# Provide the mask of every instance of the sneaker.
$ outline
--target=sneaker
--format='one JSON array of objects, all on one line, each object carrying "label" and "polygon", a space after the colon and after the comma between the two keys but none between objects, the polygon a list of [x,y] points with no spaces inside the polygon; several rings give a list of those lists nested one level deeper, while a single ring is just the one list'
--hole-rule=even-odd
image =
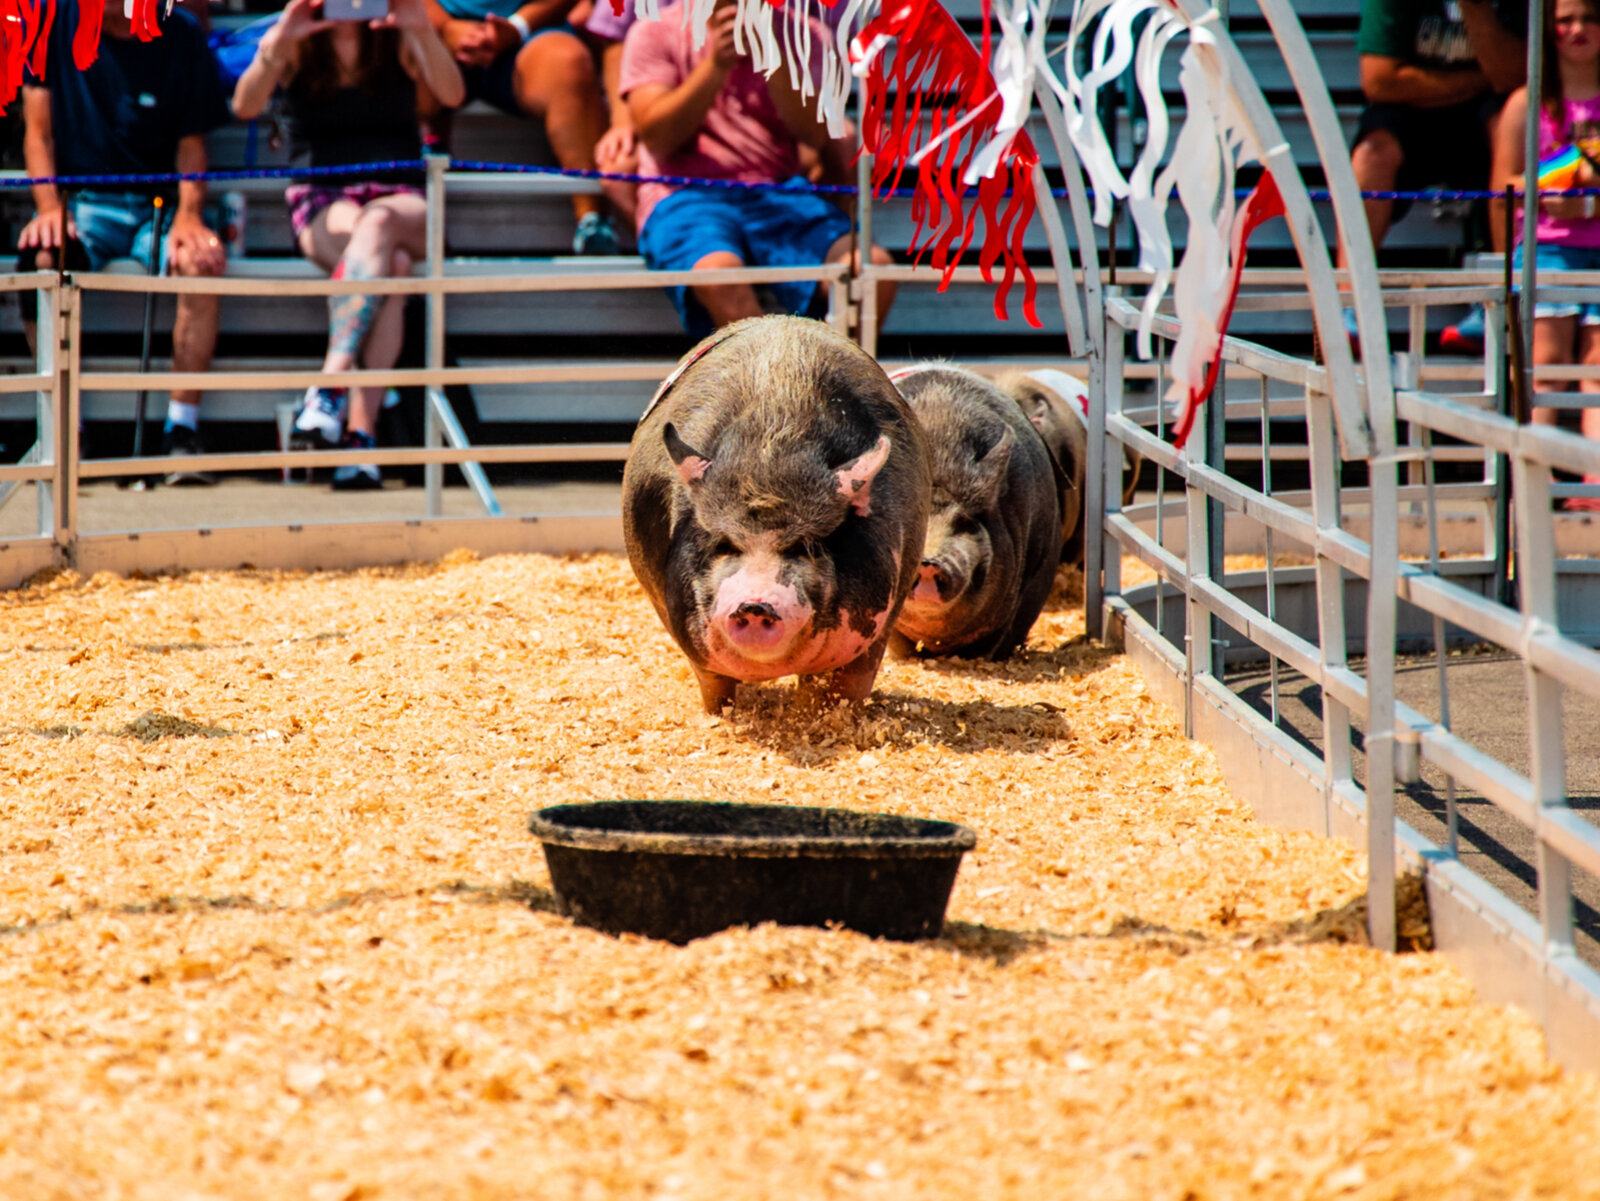
[{"label": "sneaker", "polygon": [[1485,327],[1485,311],[1481,305],[1474,305],[1458,324],[1446,327],[1441,334],[1439,343],[1441,352],[1446,353],[1473,356],[1481,355],[1484,349]]},{"label": "sneaker", "polygon": [[[334,469],[331,484],[332,489],[344,491],[374,490],[382,488],[381,472],[378,466],[371,464],[339,466]],[[351,430],[345,433],[340,446],[346,449],[375,449],[377,445],[374,436],[357,431]]]},{"label": "sneaker", "polygon": [[212,474],[202,471],[185,470],[181,461],[184,457],[203,455],[205,451],[196,430],[182,425],[174,425],[166,428],[163,437],[163,453],[175,459],[173,469],[162,478],[166,486],[211,486],[217,482]]},{"label": "sneaker", "polygon": [[614,227],[608,218],[597,212],[591,212],[584,215],[579,221],[573,237],[573,254],[581,256],[615,256],[619,250],[619,240]]},{"label": "sneaker", "polygon": [[339,447],[343,436],[346,405],[346,390],[342,388],[325,388],[313,387],[308,390],[296,415],[290,436],[290,448],[300,450],[325,450]]}]

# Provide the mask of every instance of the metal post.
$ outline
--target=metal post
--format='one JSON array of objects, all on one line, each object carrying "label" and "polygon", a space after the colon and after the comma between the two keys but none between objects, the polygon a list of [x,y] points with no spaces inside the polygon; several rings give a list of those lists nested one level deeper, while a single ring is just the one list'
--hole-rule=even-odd
[{"label": "metal post", "polygon": [[[1523,244],[1525,250],[1522,268],[1520,308],[1522,322],[1523,364],[1531,364],[1531,342],[1534,312],[1534,293],[1536,273],[1534,248],[1537,243],[1539,135],[1540,116],[1543,110],[1540,103],[1530,103],[1527,107],[1524,144],[1525,152],[1523,223]],[[1529,32],[1527,39],[1527,96],[1538,99],[1542,93],[1543,55],[1543,36],[1546,0],[1528,0]],[[1505,250],[1508,256],[1513,252],[1509,242]]]},{"label": "metal post", "polygon": [[[1216,390],[1206,403],[1206,419],[1204,453],[1206,464],[1221,473],[1226,473],[1226,411],[1228,386],[1227,369],[1224,364]],[[1205,505],[1207,538],[1207,573],[1218,585],[1226,585],[1225,551],[1225,531],[1226,511],[1221,501],[1207,496]],[[1211,617],[1206,626],[1205,634],[1209,649],[1219,646],[1227,628],[1219,618]],[[1225,655],[1220,662],[1225,666]]]},{"label": "metal post", "polygon": [[856,276],[861,291],[857,300],[859,316],[859,343],[868,354],[877,357],[878,315],[876,268],[872,261],[873,209],[872,179],[873,175],[873,156],[862,147],[857,164],[857,244],[860,249],[860,268]]},{"label": "metal post", "polygon": [[59,369],[60,316],[59,312],[61,280],[58,272],[56,288],[47,291],[41,289],[38,296],[36,338],[36,365],[39,374],[53,376],[51,391],[36,391],[36,434],[34,462],[55,464],[55,469],[51,481],[40,481],[34,489],[36,498],[36,533],[43,538],[54,533],[56,496],[65,483],[61,476],[58,442],[61,399],[61,377]]},{"label": "metal post", "polygon": [[[429,279],[435,281],[442,280],[445,236],[445,174],[450,162],[449,155],[430,155],[427,159],[426,202],[426,243]],[[429,290],[426,303],[427,347],[426,364],[431,371],[444,367],[445,319],[445,296],[441,290]],[[424,477],[427,515],[434,518],[442,515],[443,464],[431,462],[424,466]],[[424,445],[431,450],[443,446],[443,430],[437,414],[438,405],[430,394],[429,401],[424,407]],[[441,391],[430,384],[428,392]]]},{"label": "metal post", "polygon": [[82,393],[79,385],[82,293],[75,284],[64,282],[58,290],[61,339],[56,360],[55,384],[57,400],[56,409],[62,419],[56,459],[59,484],[55,518],[58,552],[68,566],[74,562],[78,511],[78,467],[80,459],[79,431],[82,427]]},{"label": "metal post", "polygon": [[[1317,530],[1336,531],[1340,529],[1340,481],[1337,455],[1334,406],[1328,396],[1308,390],[1306,400],[1311,476],[1312,514]],[[1347,633],[1345,611],[1344,574],[1338,563],[1317,552],[1315,565],[1320,653],[1324,678],[1333,670],[1347,666]],[[1324,835],[1331,834],[1336,792],[1353,781],[1350,708],[1323,689],[1322,695],[1324,746]]]},{"label": "metal post", "polygon": [[[1125,364],[1127,351],[1122,327],[1106,320],[1104,368],[1106,417],[1122,414],[1125,408],[1126,392]],[[1105,537],[1102,524],[1100,545],[1103,582],[1101,596],[1091,611],[1100,613],[1105,597],[1121,595],[1121,546],[1119,542]],[[1100,473],[1102,506],[1107,511],[1120,511],[1122,506],[1121,472],[1123,456],[1104,455],[1107,464]],[[1086,505],[1093,492],[1088,487],[1089,474],[1086,467],[1085,495],[1079,501]],[[1108,287],[1105,294],[1108,301],[1120,297],[1120,288]],[[1111,472],[1116,472],[1117,486],[1111,486]],[[1107,310],[1103,306],[1101,310],[1103,320]],[[1089,590],[1086,577],[1086,604]]]},{"label": "metal post", "polygon": [[[1513,459],[1518,549],[1518,579],[1525,634],[1557,625],[1555,574],[1556,553],[1551,508],[1549,468],[1519,456]],[[1526,663],[1533,794],[1542,814],[1566,808],[1562,682]],[[1546,956],[1572,952],[1573,943],[1573,915],[1570,862],[1539,831],[1536,858],[1539,911]]]}]

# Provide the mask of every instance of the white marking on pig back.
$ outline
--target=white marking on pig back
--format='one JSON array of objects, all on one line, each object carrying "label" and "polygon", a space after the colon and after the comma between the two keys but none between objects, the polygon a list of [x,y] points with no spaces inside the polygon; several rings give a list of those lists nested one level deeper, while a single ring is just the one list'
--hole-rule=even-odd
[{"label": "white marking on pig back", "polygon": [[1086,385],[1075,377],[1059,370],[1044,368],[1028,372],[1027,377],[1034,380],[1067,400],[1076,402],[1067,406],[1080,421],[1087,425],[1088,399]]}]

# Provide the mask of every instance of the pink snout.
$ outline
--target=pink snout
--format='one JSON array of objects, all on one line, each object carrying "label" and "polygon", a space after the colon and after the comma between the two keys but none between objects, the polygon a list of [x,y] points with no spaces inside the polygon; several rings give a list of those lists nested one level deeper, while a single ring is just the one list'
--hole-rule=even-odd
[{"label": "pink snout", "polygon": [[936,564],[931,562],[924,562],[920,566],[918,575],[911,594],[911,599],[920,602],[937,603],[943,600],[950,587],[950,580],[948,574]]},{"label": "pink snout", "polygon": [[723,620],[723,631],[730,645],[746,653],[760,654],[782,648],[792,635],[792,627],[772,604],[761,601],[746,601],[736,606]]}]

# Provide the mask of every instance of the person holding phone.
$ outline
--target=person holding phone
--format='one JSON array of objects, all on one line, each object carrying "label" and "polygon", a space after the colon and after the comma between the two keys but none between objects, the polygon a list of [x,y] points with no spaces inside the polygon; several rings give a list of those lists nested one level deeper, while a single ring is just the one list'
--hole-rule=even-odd
[{"label": "person holding phone", "polygon": [[[389,0],[380,17],[335,20],[328,13],[357,11],[349,0],[292,0],[263,38],[254,59],[235,86],[234,114],[245,121],[260,114],[280,91],[297,149],[308,152],[312,167],[419,160],[422,151],[418,120],[442,105],[460,105],[465,91],[456,62],[430,23],[423,0]],[[300,251],[338,279],[370,279],[410,275],[412,264],[425,255],[426,200],[418,176],[375,175],[369,179],[346,177],[293,185],[285,191],[292,226]],[[327,372],[388,368],[398,359],[403,338],[404,296],[330,296],[329,344],[322,369]],[[294,424],[294,444],[306,448],[373,448],[384,388],[309,388]],[[381,476],[376,466],[338,467],[332,485],[343,490],[381,487]],[[366,12],[382,0],[362,0]]]}]

